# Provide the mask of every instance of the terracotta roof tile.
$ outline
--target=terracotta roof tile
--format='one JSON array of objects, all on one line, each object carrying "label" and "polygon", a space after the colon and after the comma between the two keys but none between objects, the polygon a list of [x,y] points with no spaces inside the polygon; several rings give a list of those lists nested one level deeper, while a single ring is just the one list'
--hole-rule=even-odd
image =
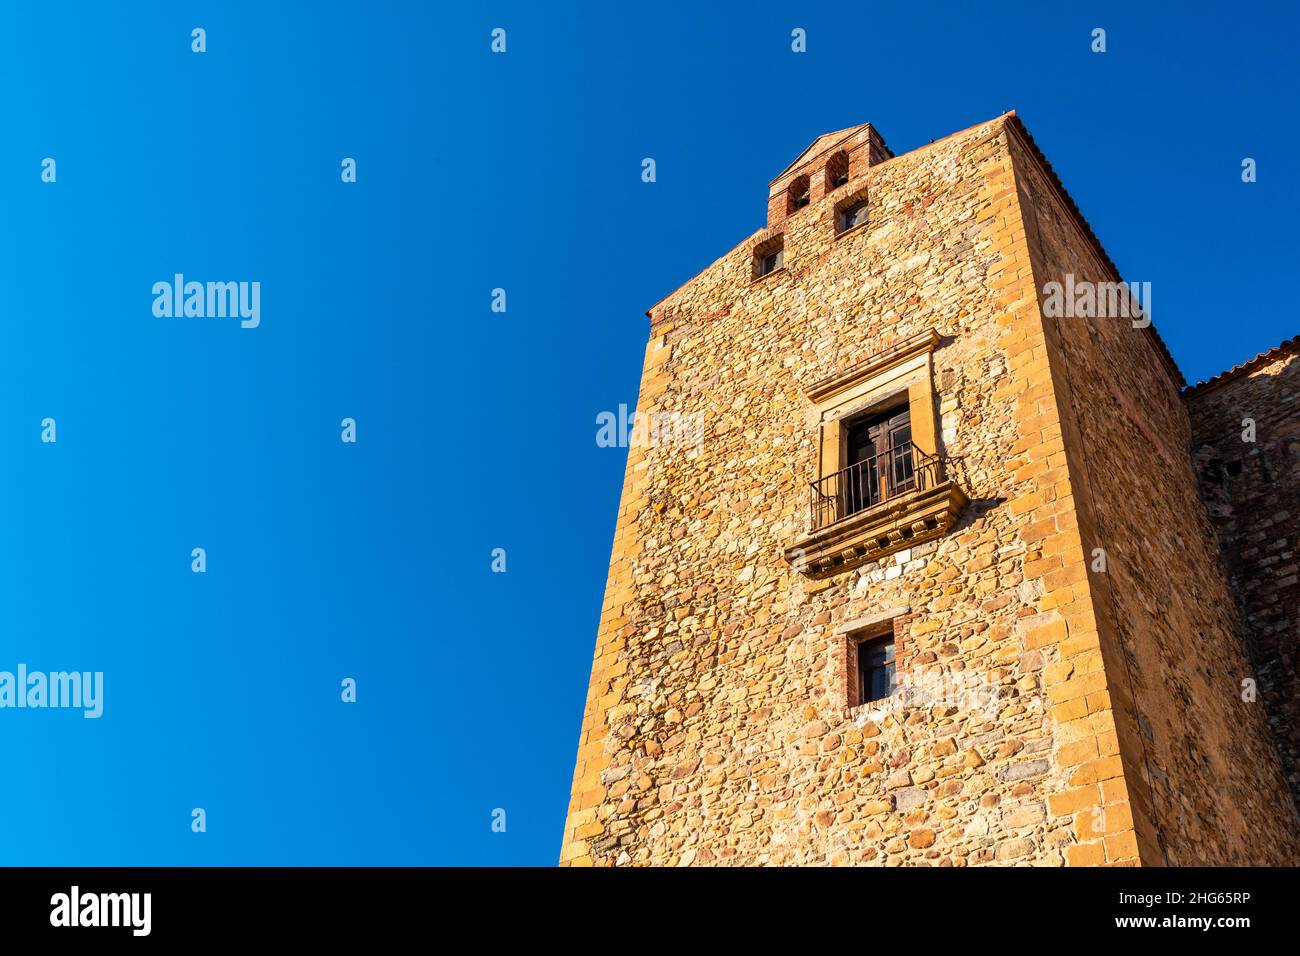
[{"label": "terracotta roof tile", "polygon": [[1264,352],[1259,353],[1254,357],[1208,379],[1199,382],[1183,390],[1181,394],[1187,399],[1240,376],[1256,368],[1269,363],[1288,353],[1300,353],[1300,334],[1291,338]]}]

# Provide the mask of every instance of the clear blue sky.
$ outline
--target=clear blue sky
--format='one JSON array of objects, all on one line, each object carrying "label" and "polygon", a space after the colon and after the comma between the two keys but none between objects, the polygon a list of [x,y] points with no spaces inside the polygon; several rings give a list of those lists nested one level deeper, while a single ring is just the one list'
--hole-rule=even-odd
[{"label": "clear blue sky", "polygon": [[[635,402],[649,306],[763,224],[766,183],[818,133],[870,120],[898,153],[1016,108],[1128,280],[1153,282],[1155,322],[1190,381],[1210,376],[1300,331],[1289,303],[1297,256],[1295,6],[1081,4],[987,3],[539,5],[477,3],[453,12],[423,4],[132,3],[8,3],[0,17],[0,78],[10,93],[0,135],[0,194],[7,214],[0,287],[1,669],[104,671],[105,714],[97,721],[64,711],[0,711],[0,864],[551,863],[557,857],[625,455],[595,444],[596,414]],[[245,331],[229,320],[154,318],[151,285],[180,271],[194,279],[261,282],[261,327]],[[507,29],[507,54],[489,53],[491,28]],[[507,574],[490,573],[491,548],[507,548]],[[1241,183],[1241,158],[1257,159],[1259,183]],[[358,680],[358,703],[339,701],[341,678]],[[338,440],[343,417],[358,421],[357,445]],[[191,548],[207,548],[208,573],[191,573]],[[358,183],[340,182],[341,158],[358,160]],[[1089,52],[1092,28],[1107,29],[1108,53]],[[808,53],[790,52],[792,28],[807,29]],[[57,419],[57,444],[39,441],[44,417]],[[488,310],[494,287],[507,289],[508,312]],[[206,28],[208,53],[190,52],[194,26]],[[40,182],[42,158],[56,158],[57,183]],[[193,807],[207,810],[208,832],[190,832]],[[658,182],[639,181],[645,156],[657,159]],[[492,809],[506,810],[506,833],[491,832]]]}]

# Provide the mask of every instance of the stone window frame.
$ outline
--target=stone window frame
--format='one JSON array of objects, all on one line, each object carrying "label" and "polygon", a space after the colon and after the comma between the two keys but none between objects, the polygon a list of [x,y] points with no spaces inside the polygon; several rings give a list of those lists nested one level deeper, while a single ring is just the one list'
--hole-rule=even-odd
[{"label": "stone window frame", "polygon": [[939,443],[940,429],[934,382],[933,353],[942,339],[933,327],[901,342],[842,373],[815,382],[804,390],[814,407],[809,412],[809,425],[818,429],[816,483],[845,469],[847,425],[860,416],[895,406],[904,398],[910,413],[913,446],[921,455],[935,459],[935,481],[887,498],[877,503],[824,522],[810,511],[806,531],[786,548],[783,556],[801,573],[818,578],[832,576],[947,533],[969,500],[951,475],[945,474]]},{"label": "stone window frame", "polygon": [[926,455],[938,454],[939,425],[933,378],[933,352],[940,342],[939,332],[932,328],[875,356],[844,374],[820,381],[807,390],[808,397],[814,402],[819,430],[818,475],[819,480],[845,468],[847,426],[852,420],[897,405],[903,396],[910,413],[913,446]]}]

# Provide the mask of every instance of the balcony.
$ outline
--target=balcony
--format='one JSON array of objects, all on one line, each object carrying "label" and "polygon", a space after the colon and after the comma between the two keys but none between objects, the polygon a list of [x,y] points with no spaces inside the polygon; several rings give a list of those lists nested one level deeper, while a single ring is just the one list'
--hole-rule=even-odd
[{"label": "balcony", "polygon": [[947,533],[969,499],[947,475],[944,459],[923,452],[908,441],[811,483],[809,491],[809,532],[784,551],[789,563],[813,577],[826,577]]}]

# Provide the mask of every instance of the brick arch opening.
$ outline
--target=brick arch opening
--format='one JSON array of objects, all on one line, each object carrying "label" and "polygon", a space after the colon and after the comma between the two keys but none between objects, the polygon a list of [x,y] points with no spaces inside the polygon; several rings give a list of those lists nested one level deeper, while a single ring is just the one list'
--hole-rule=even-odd
[{"label": "brick arch opening", "polygon": [[849,176],[849,156],[847,151],[841,150],[830,156],[825,167],[825,191],[828,193],[848,183]]},{"label": "brick arch opening", "polygon": [[801,175],[792,181],[787,191],[786,213],[789,215],[809,205],[810,199],[811,182],[809,175]]}]

